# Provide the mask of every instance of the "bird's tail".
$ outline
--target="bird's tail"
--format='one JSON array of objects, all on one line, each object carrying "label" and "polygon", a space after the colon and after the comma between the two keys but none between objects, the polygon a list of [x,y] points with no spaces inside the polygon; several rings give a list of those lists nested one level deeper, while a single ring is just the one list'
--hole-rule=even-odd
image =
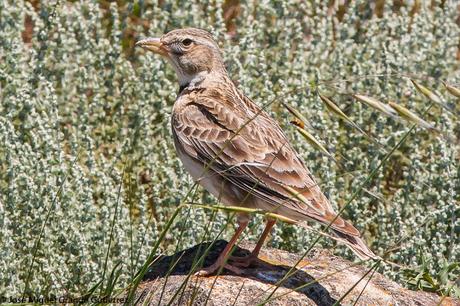
[{"label": "bird's tail", "polygon": [[378,259],[380,258],[371,251],[364,242],[361,237],[355,236],[350,235],[342,233],[336,230],[332,230],[333,233],[332,238],[341,242],[347,245],[358,257],[363,260],[372,259]]},{"label": "bird's tail", "polygon": [[300,222],[296,224],[305,228],[316,231],[320,234],[338,241],[343,243],[349,247],[359,258],[363,260],[374,259],[380,259],[380,257],[376,255],[368,248],[364,242],[361,237],[343,233],[335,229],[331,229],[331,235],[326,232],[316,230],[309,226],[307,222]]}]

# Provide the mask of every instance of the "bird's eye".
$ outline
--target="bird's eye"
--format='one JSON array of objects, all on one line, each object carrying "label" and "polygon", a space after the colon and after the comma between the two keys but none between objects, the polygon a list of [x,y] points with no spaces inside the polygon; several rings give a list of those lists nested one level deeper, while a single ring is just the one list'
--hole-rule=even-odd
[{"label": "bird's eye", "polygon": [[184,39],[182,42],[183,45],[186,46],[190,46],[192,44],[192,40],[190,39]]}]

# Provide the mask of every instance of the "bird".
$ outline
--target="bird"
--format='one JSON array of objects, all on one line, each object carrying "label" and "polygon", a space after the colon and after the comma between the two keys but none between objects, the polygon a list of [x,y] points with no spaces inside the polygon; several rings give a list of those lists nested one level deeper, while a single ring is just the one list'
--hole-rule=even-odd
[{"label": "bird", "polygon": [[[322,192],[314,177],[291,144],[279,124],[262,108],[245,95],[234,83],[227,72],[221,50],[211,34],[206,30],[194,28],[184,28],[170,31],[158,38],[146,38],[138,41],[135,45],[159,55],[168,61],[176,73],[179,85],[177,97],[172,108],[171,125],[175,149],[184,167],[198,183],[225,205],[256,209],[283,216],[302,226],[315,221],[328,226],[331,234],[327,236],[344,243],[362,259],[373,259],[378,258],[366,245],[357,229],[349,222],[336,213],[326,196]],[[239,212],[236,219],[238,226],[233,236],[213,264],[196,272],[198,276],[211,276],[224,268],[239,275],[256,260],[265,240],[276,222],[275,218],[267,216],[265,227],[253,251],[245,257],[232,257],[230,253],[247,226],[251,217],[248,213]]]}]

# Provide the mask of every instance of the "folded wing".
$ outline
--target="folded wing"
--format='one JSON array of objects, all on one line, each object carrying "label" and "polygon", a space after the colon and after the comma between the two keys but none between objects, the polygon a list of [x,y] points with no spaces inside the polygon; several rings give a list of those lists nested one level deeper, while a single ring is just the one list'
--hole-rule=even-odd
[{"label": "folded wing", "polygon": [[[359,232],[349,223],[336,215],[327,199],[323,194],[310,173],[299,158],[277,123],[250,101],[241,101],[242,105],[233,105],[235,99],[228,99],[223,95],[216,92],[203,95],[191,95],[181,98],[181,106],[179,110],[175,111],[172,120],[173,130],[176,138],[189,155],[201,161],[214,171],[219,173],[235,185],[261,199],[273,207],[272,211],[282,213],[288,211],[290,216],[299,215],[298,222],[308,218],[327,224],[332,222],[331,227],[335,230],[348,235],[359,237]],[[306,201],[300,201],[291,194],[293,190],[303,196]]]}]

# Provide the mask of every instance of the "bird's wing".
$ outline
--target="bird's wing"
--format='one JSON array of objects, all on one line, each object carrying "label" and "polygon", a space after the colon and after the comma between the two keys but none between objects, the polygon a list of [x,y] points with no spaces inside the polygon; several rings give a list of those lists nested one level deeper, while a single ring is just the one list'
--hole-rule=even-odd
[{"label": "bird's wing", "polygon": [[[222,175],[233,184],[272,205],[274,212],[288,210],[326,224],[332,223],[331,227],[348,235],[359,236],[359,232],[349,223],[336,215],[327,199],[323,194],[312,176],[294,151],[280,127],[270,116],[261,110],[249,100],[239,100],[239,104],[235,103],[234,98],[229,98],[218,92],[206,93],[208,94],[191,94],[181,97],[181,106],[173,112],[172,123],[173,131],[176,138],[188,154],[206,164],[214,171]],[[300,201],[292,195],[292,191],[301,194],[307,201]],[[279,205],[283,208],[278,210]]]}]

